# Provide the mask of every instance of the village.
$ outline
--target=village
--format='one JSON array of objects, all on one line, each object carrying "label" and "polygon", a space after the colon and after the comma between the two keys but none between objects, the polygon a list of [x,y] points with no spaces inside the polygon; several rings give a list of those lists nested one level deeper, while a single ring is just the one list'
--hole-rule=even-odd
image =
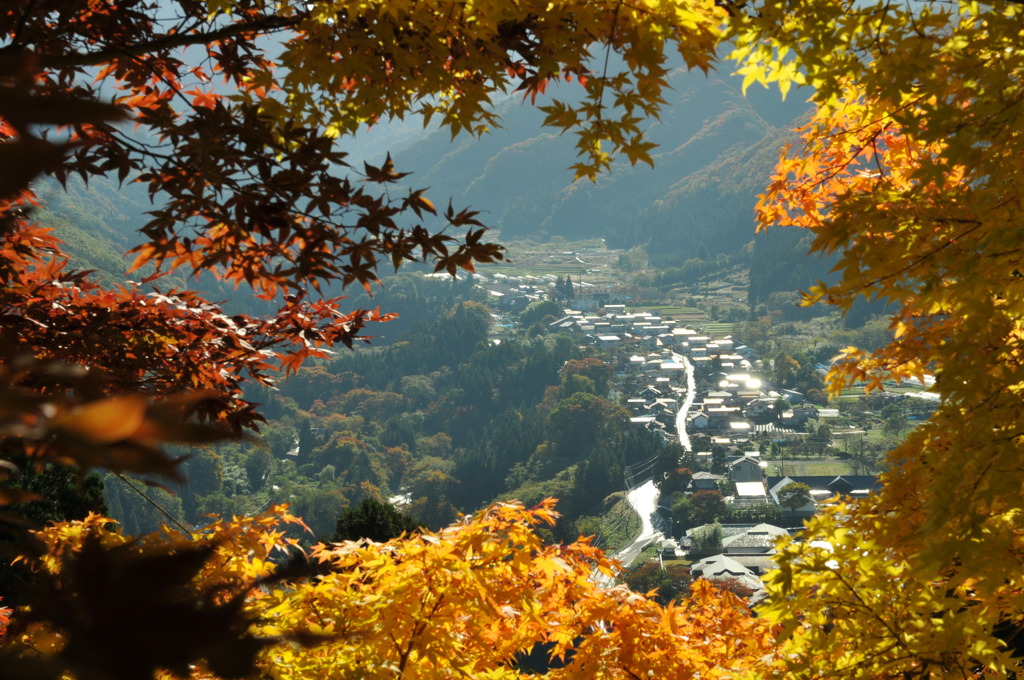
[{"label": "village", "polygon": [[[632,385],[634,390],[623,398],[633,415],[630,425],[650,430],[667,441],[679,441],[698,462],[684,487],[654,479],[664,499],[657,509],[662,529],[657,546],[659,559],[687,558],[694,576],[738,581],[755,595],[762,593],[760,575],[771,569],[776,537],[797,532],[820,505],[836,497],[863,497],[879,486],[876,475],[823,475],[769,474],[769,463],[761,455],[771,438],[800,438],[808,422],[839,415],[836,409],[818,408],[793,389],[774,389],[761,368],[762,362],[753,349],[728,337],[712,337],[641,310],[627,310],[622,304],[607,304],[598,315],[572,310],[549,325],[597,348],[601,354],[615,363],[622,385]],[[763,522],[707,522],[686,526],[663,501],[680,495],[682,499],[721,499],[724,514],[772,517],[779,525]],[[640,475],[633,484],[647,481]]]},{"label": "village", "polygon": [[[627,483],[640,498],[645,484],[654,491],[634,509],[647,514],[654,530],[645,532],[618,555],[627,567],[655,560],[662,569],[669,564],[686,565],[691,576],[727,583],[754,602],[764,595],[761,577],[772,568],[778,538],[799,533],[805,520],[827,504],[843,499],[864,497],[881,486],[876,474],[837,463],[827,474],[804,474],[810,466],[791,459],[788,471],[784,450],[815,441],[823,453],[836,453],[835,445],[842,439],[848,452],[854,435],[859,435],[862,449],[867,419],[853,421],[830,404],[812,404],[803,392],[773,384],[771,360],[729,335],[711,334],[708,325],[681,320],[631,303],[615,284],[584,284],[551,275],[481,278],[500,320],[547,298],[561,304],[561,317],[546,320],[546,332],[567,334],[615,368],[619,387],[618,400],[631,411],[630,426],[651,432],[664,441],[681,443],[690,465],[653,480],[650,464],[631,469]],[[822,376],[828,367],[819,365],[814,368]]]}]

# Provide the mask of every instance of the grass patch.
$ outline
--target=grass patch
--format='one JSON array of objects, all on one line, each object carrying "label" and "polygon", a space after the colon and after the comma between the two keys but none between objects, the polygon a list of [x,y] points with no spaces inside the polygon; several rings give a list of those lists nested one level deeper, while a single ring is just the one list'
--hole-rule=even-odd
[{"label": "grass patch", "polygon": [[736,323],[714,322],[704,323],[705,330],[705,334],[714,337],[729,335],[733,334],[734,330],[737,325]]},{"label": "grass patch", "polygon": [[[798,460],[786,459],[784,467],[786,476],[833,476],[854,474],[852,467],[848,462],[839,460]],[[781,461],[777,460],[767,460],[767,474],[773,476],[780,476],[783,468]]]},{"label": "grass patch", "polygon": [[647,561],[657,559],[659,550],[658,546],[652,545],[643,550],[632,563],[634,567],[643,564]]},{"label": "grass patch", "polygon": [[615,552],[629,544],[640,532],[642,527],[640,518],[627,502],[622,492],[618,492],[612,496],[617,497],[608,512],[601,517],[600,547],[609,553]]},{"label": "grass patch", "polygon": [[664,559],[663,563],[665,567],[674,566],[683,566],[688,567],[692,565],[692,561],[684,558],[677,558],[673,559]]}]

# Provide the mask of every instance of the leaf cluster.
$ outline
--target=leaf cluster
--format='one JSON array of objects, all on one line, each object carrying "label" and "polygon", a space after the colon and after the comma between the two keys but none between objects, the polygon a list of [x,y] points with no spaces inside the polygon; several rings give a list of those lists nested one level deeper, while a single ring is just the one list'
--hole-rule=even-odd
[{"label": "leaf cluster", "polygon": [[835,393],[857,382],[877,391],[887,381],[915,381],[941,398],[935,414],[889,454],[883,489],[876,497],[831,513],[810,525],[806,543],[783,550],[772,612],[792,625],[792,658],[801,675],[812,677],[936,677],[1018,673],[1019,655],[1012,632],[1024,609],[1017,578],[1023,564],[1015,547],[1021,535],[1020,452],[1024,422],[1019,398],[1024,380],[1019,358],[1022,333],[1021,227],[1014,208],[1021,200],[1021,81],[1024,59],[1018,40],[1022,6],[1015,2],[908,3],[786,1],[741,14],[734,26],[740,68],[749,82],[811,85],[817,110],[799,144],[782,151],[776,174],[757,207],[759,226],[789,225],[808,229],[814,251],[837,256],[838,281],[811,287],[805,302],[824,301],[847,313],[859,299],[888,304],[890,340],[879,347],[843,349],[829,375],[829,390]]}]

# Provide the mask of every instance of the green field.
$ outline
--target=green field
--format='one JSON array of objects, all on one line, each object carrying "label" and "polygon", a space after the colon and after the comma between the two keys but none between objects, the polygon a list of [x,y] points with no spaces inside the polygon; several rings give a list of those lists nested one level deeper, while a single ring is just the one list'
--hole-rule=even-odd
[{"label": "green field", "polygon": [[717,337],[723,337],[728,335],[732,335],[737,324],[733,323],[715,322],[704,323],[705,330],[705,334],[714,338]]},{"label": "green field", "polygon": [[[853,474],[853,470],[847,462],[838,460],[800,460],[786,459],[784,467],[786,476],[833,476]],[[782,462],[778,460],[767,460],[767,474],[773,476],[780,476],[782,472]]]},{"label": "green field", "polygon": [[678,565],[687,567],[692,565],[694,563],[692,561],[684,558],[676,558],[674,559],[664,559],[663,562],[664,566],[666,567]]},{"label": "green field", "polygon": [[601,519],[601,528],[600,545],[607,553],[612,553],[629,544],[640,532],[642,528],[640,518],[619,492],[620,498]]},{"label": "green field", "polygon": [[578,279],[579,268],[568,264],[547,264],[535,263],[519,265],[514,263],[509,265],[503,265],[499,267],[479,268],[484,273],[496,272],[510,276],[522,276],[527,275],[534,276],[555,275],[560,277],[571,276],[574,281]]},{"label": "green field", "polygon": [[640,306],[642,309],[665,316],[689,315],[690,316],[703,316],[704,314],[699,308],[680,305],[649,305],[645,306]]},{"label": "green field", "polygon": [[[553,275],[563,279],[567,274],[574,282],[578,283],[580,278],[580,267],[573,262],[556,262],[550,263],[538,262],[529,258],[524,258],[519,261],[513,260],[509,263],[479,266],[478,270],[481,274],[490,275],[498,273],[513,277],[518,276],[541,276]],[[612,284],[617,282],[610,269],[602,269],[601,273],[583,273],[583,280],[588,283]]]}]

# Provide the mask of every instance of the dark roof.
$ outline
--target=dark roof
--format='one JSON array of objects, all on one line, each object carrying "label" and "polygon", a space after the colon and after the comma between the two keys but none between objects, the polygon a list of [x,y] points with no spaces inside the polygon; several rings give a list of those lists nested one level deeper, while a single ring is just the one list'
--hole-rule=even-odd
[{"label": "dark roof", "polygon": [[[854,490],[866,489],[877,490],[881,488],[881,484],[876,475],[851,475],[829,476],[798,476],[788,475],[789,479],[795,482],[804,483],[813,490],[827,490],[839,493],[847,493]],[[767,481],[767,488],[772,488],[786,477],[780,476],[768,476]]]},{"label": "dark roof", "polygon": [[730,556],[737,562],[743,566],[758,574],[764,574],[771,570],[776,568],[777,566],[772,557],[763,554],[755,555],[750,555],[734,554]]}]

